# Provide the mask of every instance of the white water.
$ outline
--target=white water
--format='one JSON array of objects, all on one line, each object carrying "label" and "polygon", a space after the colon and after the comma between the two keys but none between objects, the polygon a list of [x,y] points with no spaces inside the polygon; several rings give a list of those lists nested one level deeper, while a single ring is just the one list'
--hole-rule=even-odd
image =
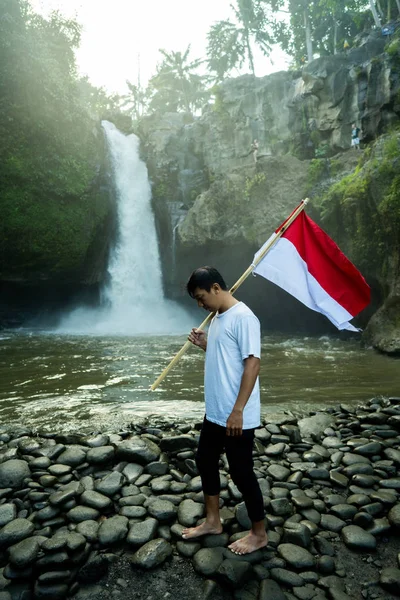
[{"label": "white water", "polygon": [[194,324],[188,313],[176,303],[166,299],[163,294],[161,264],[153,212],[151,205],[151,190],[146,166],[139,156],[139,139],[134,135],[125,136],[111,123],[104,120],[102,124],[105,131],[110,151],[117,201],[117,219],[118,227],[115,245],[111,252],[108,268],[108,276],[109,282],[102,291],[102,306],[98,309],[79,308],[64,319],[60,327],[61,331],[85,333],[138,335],[143,334],[176,334],[188,332]]}]

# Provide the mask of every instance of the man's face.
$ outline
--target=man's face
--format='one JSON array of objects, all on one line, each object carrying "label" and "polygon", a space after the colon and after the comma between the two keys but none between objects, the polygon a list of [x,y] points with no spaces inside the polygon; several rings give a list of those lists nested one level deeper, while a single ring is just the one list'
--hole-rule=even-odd
[{"label": "man's face", "polygon": [[194,292],[194,298],[197,302],[198,306],[210,312],[214,312],[218,311],[220,304],[220,288],[217,283],[212,285],[210,291],[197,287]]}]

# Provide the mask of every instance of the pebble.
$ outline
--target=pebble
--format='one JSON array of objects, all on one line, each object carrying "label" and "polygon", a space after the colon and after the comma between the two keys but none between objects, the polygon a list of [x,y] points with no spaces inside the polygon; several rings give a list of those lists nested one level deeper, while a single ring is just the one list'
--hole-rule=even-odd
[{"label": "pebble", "polygon": [[[199,573],[235,589],[235,600],[295,600],[347,599],[342,581],[348,574],[345,566],[340,564],[340,547],[343,542],[352,550],[372,553],[380,536],[388,537],[400,529],[399,476],[400,421],[398,412],[376,417],[376,410],[392,410],[385,399],[370,403],[368,411],[338,408],[306,418],[302,429],[292,417],[285,416],[257,430],[254,450],[255,470],[263,495],[269,539],[268,547],[245,557],[232,554],[226,545],[246,534],[251,525],[240,493],[230,478],[226,456],[221,457],[221,502],[224,533],[186,542],[181,538],[182,527],[195,525],[204,515],[204,498],[194,460],[197,438],[190,425],[175,433],[160,429],[134,427],[118,434],[81,435],[77,432],[44,438],[29,433],[0,435],[0,479],[4,478],[0,493],[0,545],[4,558],[3,576],[28,581],[37,573],[36,582],[31,586],[40,598],[48,594],[64,594],[60,600],[76,592],[78,583],[96,583],[106,572],[109,564],[127,549],[133,565],[146,569],[156,568],[174,554],[174,560],[190,559]],[[400,564],[384,564],[380,584],[385,594],[396,588]],[[372,589],[366,586],[365,600],[373,600]],[[11,481],[9,472],[21,474]],[[124,593],[120,584],[112,592]],[[377,569],[379,560],[371,563]],[[398,420],[389,423],[389,416]]]}]

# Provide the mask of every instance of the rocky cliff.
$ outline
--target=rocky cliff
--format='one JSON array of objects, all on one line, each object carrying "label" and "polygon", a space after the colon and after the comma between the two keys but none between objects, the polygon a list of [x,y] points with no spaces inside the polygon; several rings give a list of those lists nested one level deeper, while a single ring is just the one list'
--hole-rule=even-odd
[{"label": "rocky cliff", "polygon": [[[351,258],[363,271],[374,287],[374,309],[392,293],[396,295],[399,247],[394,237],[386,248],[392,266],[375,263],[366,265],[352,241],[357,240],[360,233],[349,210],[343,217],[346,221],[335,223],[321,207],[330,187],[357,168],[355,154],[349,153],[350,160],[336,158],[349,150],[351,125],[354,121],[363,130],[363,146],[367,147],[386,130],[397,123],[400,111],[399,92],[400,56],[398,39],[388,42],[377,35],[366,38],[346,54],[316,59],[300,72],[281,72],[259,79],[249,76],[227,81],[216,89],[213,102],[206,106],[201,117],[168,114],[159,119],[145,119],[141,124],[140,131],[152,181],[154,206],[158,219],[166,288],[170,295],[179,296],[188,273],[201,264],[211,263],[220,268],[231,284],[252,259],[253,253],[302,198],[311,192],[315,197],[309,212],[333,236],[338,227],[346,232],[347,240],[340,236]],[[297,330],[329,330],[329,326],[269,285],[257,281],[245,285],[240,295],[262,313],[266,326]],[[386,332],[384,344],[373,336],[372,343],[383,351],[400,352],[399,339]],[[361,192],[357,215],[372,220],[378,211],[376,206],[364,214]],[[378,330],[393,332],[393,318],[386,329],[387,311],[381,311]],[[254,138],[260,143],[255,163],[251,147]],[[386,177],[385,190],[391,189],[394,174],[393,170]],[[364,326],[371,315],[367,310],[359,323]],[[315,189],[315,173],[318,169],[318,184]],[[386,221],[381,219],[381,227],[386,228]]]}]

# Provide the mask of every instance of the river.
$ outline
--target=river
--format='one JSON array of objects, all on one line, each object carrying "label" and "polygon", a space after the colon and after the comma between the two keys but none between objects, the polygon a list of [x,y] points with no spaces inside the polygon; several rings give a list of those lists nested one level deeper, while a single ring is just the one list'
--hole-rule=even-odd
[{"label": "river", "polygon": [[[177,422],[200,420],[203,414],[203,352],[192,347],[156,392],[150,392],[149,387],[185,340],[184,336],[153,336],[139,337],[76,335],[59,334],[36,331],[3,331],[0,336],[0,417],[2,426],[27,426],[35,430],[66,431],[77,429],[89,431],[118,429],[130,423],[147,419],[154,424],[163,418]],[[273,336],[263,336],[261,381],[262,414],[292,411],[297,414],[340,403],[351,405],[361,403],[377,395],[400,395],[400,361],[396,359],[381,355],[370,349],[361,349],[358,340],[342,341],[337,339],[304,337],[292,338]]]}]

